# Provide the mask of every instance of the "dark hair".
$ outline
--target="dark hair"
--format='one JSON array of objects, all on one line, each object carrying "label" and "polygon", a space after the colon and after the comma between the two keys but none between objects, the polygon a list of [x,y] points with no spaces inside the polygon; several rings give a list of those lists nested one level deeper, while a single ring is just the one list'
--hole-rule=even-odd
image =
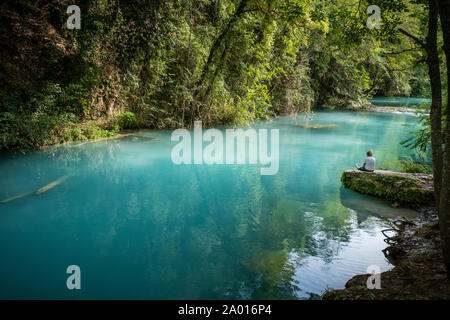
[{"label": "dark hair", "polygon": [[373,152],[371,148],[368,152],[367,150],[367,156],[369,156],[369,157],[373,155]]}]

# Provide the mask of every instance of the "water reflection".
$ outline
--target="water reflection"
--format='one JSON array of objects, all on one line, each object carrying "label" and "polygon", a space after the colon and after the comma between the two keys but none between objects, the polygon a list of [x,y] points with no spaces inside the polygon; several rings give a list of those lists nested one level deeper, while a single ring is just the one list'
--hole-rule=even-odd
[{"label": "water reflection", "polygon": [[355,211],[358,219],[358,223],[362,223],[370,216],[375,216],[386,219],[393,218],[403,217],[411,219],[418,215],[417,211],[407,208],[393,208],[389,202],[369,196],[362,195],[342,187],[340,191],[342,205]]},{"label": "water reflection", "polygon": [[[0,259],[5,262],[0,265],[0,298],[38,298],[229,299],[287,299],[316,297],[328,287],[341,288],[352,275],[365,272],[368,265],[377,264],[384,270],[390,267],[381,252],[385,245],[380,230],[386,227],[384,217],[410,214],[390,207],[383,203],[340,188],[340,173],[355,162],[369,146],[378,151],[380,162],[389,160],[409,152],[398,147],[396,142],[409,131],[398,124],[416,121],[414,117],[394,115],[335,113],[317,113],[312,119],[285,117],[270,123],[257,123],[256,127],[280,128],[280,170],[276,176],[261,176],[259,165],[175,166],[170,160],[170,131],[143,131],[132,137],[75,145],[66,145],[22,156],[5,156],[0,159],[0,174],[5,184],[0,185],[0,199],[24,192],[35,190],[69,173],[71,178],[41,195],[35,195],[0,205]],[[75,294],[65,288],[65,267],[75,263],[82,268],[83,291]],[[313,122],[315,130],[291,125],[304,124]],[[33,265],[33,273],[27,266]]]}]

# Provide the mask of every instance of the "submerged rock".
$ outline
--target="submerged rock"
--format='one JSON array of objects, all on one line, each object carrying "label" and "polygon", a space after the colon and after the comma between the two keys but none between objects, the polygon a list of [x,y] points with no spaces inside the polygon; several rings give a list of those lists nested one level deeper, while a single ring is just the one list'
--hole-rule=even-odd
[{"label": "submerged rock", "polygon": [[294,126],[306,129],[318,130],[323,129],[327,129],[338,128],[338,125],[334,124],[326,124],[320,125],[322,124],[312,125],[301,125],[299,124]]},{"label": "submerged rock", "polygon": [[413,173],[402,173],[384,170],[376,170],[373,172],[365,172],[357,170],[345,170],[341,177],[341,181],[345,187],[361,193],[374,196],[402,204],[423,204],[430,203],[434,200],[433,189],[433,180],[431,174]]}]

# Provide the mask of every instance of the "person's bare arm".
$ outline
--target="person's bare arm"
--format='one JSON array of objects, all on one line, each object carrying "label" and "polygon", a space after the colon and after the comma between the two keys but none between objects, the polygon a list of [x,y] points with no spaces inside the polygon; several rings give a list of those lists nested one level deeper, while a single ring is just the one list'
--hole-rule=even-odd
[{"label": "person's bare arm", "polygon": [[366,163],[364,162],[362,166],[362,168],[366,169],[365,168]]}]

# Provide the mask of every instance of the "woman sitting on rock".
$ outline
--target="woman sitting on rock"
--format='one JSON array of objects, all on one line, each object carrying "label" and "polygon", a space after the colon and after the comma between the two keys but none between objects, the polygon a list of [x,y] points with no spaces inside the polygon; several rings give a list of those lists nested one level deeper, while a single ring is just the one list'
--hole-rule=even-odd
[{"label": "woman sitting on rock", "polygon": [[373,153],[371,149],[367,152],[367,157],[366,157],[362,166],[363,167],[359,167],[359,166],[355,164],[356,168],[361,171],[372,172],[374,171],[375,167],[375,158],[373,157]]}]

